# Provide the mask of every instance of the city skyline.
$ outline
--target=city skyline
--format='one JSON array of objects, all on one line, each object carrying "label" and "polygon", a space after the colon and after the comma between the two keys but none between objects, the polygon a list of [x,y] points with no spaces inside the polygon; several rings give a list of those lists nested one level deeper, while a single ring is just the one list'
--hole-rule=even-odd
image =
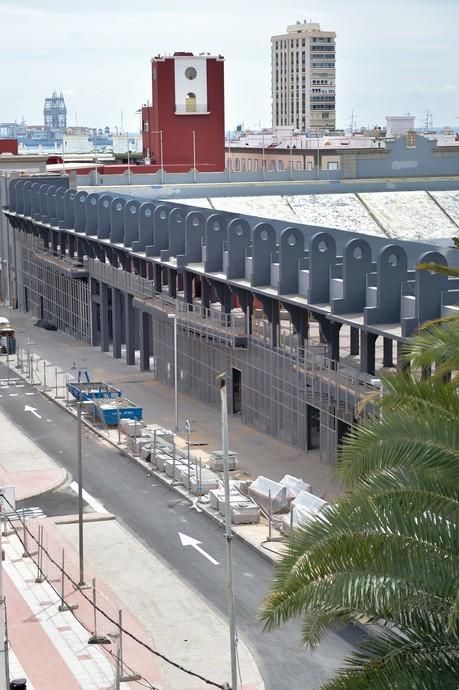
[{"label": "city skyline", "polygon": [[166,7],[151,9],[148,0],[133,0],[128,7],[119,0],[114,0],[108,13],[100,1],[81,0],[77,7],[65,8],[55,0],[43,0],[39,9],[29,0],[25,0],[20,6],[0,0],[3,34],[0,121],[26,120],[29,125],[41,124],[44,100],[53,90],[63,91],[68,111],[68,125],[121,126],[121,112],[124,128],[138,129],[140,124],[138,108],[150,98],[150,58],[157,54],[168,54],[182,50],[224,55],[225,59],[226,128],[231,129],[241,123],[251,128],[271,125],[271,36],[285,31],[288,25],[306,19],[320,23],[323,29],[337,33],[337,127],[349,127],[352,110],[356,127],[384,123],[384,116],[409,113],[416,115],[416,126],[422,126],[427,109],[433,113],[433,125],[457,126],[459,113],[457,102],[459,70],[453,51],[457,34],[458,9],[454,0],[408,0],[403,4],[390,0],[385,4],[384,13],[377,11],[377,6],[357,0],[349,8],[334,0],[325,9],[315,0],[306,7],[297,0],[286,0],[281,7],[273,0],[252,3],[249,7],[238,0],[229,5],[221,2],[217,14],[214,1],[202,0],[186,8],[177,0],[171,0]]}]

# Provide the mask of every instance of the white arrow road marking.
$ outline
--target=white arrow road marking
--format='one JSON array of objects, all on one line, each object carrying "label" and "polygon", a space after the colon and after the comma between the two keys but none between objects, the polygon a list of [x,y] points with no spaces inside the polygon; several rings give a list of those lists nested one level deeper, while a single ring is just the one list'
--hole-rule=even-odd
[{"label": "white arrow road marking", "polygon": [[207,559],[214,565],[219,565],[219,562],[217,561],[199,546],[203,542],[201,542],[194,538],[188,536],[180,532],[178,532],[179,537],[181,541],[182,546],[191,546],[202,555]]},{"label": "white arrow road marking", "polygon": [[[89,494],[84,488],[82,491],[82,496],[84,500],[95,512],[108,514],[108,512],[105,508],[102,503]],[[75,493],[78,494],[78,482],[72,481],[70,485],[70,489]]]},{"label": "white arrow road marking", "polygon": [[30,412],[39,419],[42,419],[42,416],[37,413],[36,408],[30,407],[32,406],[25,405],[24,410],[26,412]]}]

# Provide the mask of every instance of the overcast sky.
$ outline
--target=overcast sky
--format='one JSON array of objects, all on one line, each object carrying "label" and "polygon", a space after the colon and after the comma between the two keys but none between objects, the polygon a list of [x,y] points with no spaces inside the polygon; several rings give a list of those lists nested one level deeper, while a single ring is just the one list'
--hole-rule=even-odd
[{"label": "overcast sky", "polygon": [[151,96],[150,59],[153,55],[187,51],[223,54],[225,58],[226,128],[231,129],[241,122],[247,127],[271,126],[270,71],[270,37],[299,20],[319,21],[323,29],[337,32],[337,126],[348,127],[352,109],[358,126],[384,123],[384,115],[416,114],[416,125],[421,126],[427,109],[433,112],[433,124],[459,126],[459,0],[310,0],[112,0],[0,0],[0,121],[26,120],[28,124],[42,124],[44,98],[55,90],[64,92],[70,125],[106,126],[119,126],[123,111],[124,125],[133,130],[139,127],[138,107]]}]

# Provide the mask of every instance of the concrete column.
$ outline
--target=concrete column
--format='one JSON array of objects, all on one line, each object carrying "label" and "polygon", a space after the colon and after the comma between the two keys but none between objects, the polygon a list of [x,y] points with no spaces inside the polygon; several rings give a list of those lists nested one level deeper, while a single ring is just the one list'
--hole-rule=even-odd
[{"label": "concrete column", "polygon": [[210,308],[211,296],[211,287],[208,281],[205,277],[202,277],[202,282],[201,297],[202,307],[208,309]]},{"label": "concrete column", "polygon": [[167,278],[168,282],[169,296],[175,299],[177,295],[177,273],[174,269],[168,268],[167,271]]},{"label": "concrete column", "polygon": [[269,318],[271,327],[271,342],[272,348],[276,348],[278,346],[279,326],[280,315],[279,302],[276,300],[271,300],[271,313]]},{"label": "concrete column", "polygon": [[133,298],[130,294],[124,294],[124,315],[125,327],[126,349],[126,364],[131,365],[135,364],[135,310],[132,304]]},{"label": "concrete column", "polygon": [[121,358],[122,332],[122,310],[121,306],[122,302],[121,292],[117,288],[112,288],[112,323],[113,345],[113,357],[117,359]]},{"label": "concrete column", "polygon": [[375,345],[377,336],[378,335],[361,330],[360,353],[360,370],[371,375],[375,375]]},{"label": "concrete column", "polygon": [[139,314],[140,336],[140,371],[149,371],[150,347],[151,334],[150,333],[150,316],[147,312],[141,311]]},{"label": "concrete column", "polygon": [[100,330],[99,325],[100,321],[99,316],[99,308],[100,302],[98,281],[94,279],[90,279],[91,307],[91,344],[94,346],[98,346],[100,343]]},{"label": "concrete column", "polygon": [[108,287],[105,283],[100,283],[100,317],[101,339],[100,345],[103,352],[109,352],[109,308]]},{"label": "concrete column", "polygon": [[51,243],[52,251],[57,254],[58,252],[58,233],[53,231],[50,233],[51,237]]},{"label": "concrete column", "polygon": [[221,305],[221,309],[222,313],[229,314],[231,313],[232,303],[232,292],[230,287],[224,284],[217,283],[216,286],[217,295]]},{"label": "concrete column", "polygon": [[340,356],[340,339],[339,337],[341,325],[340,323],[331,321],[330,323],[328,348],[329,352],[329,358],[336,362],[339,362]]},{"label": "concrete column", "polygon": [[162,267],[160,264],[156,263],[154,265],[154,282],[155,292],[160,293],[162,292]]},{"label": "concrete column", "polygon": [[139,350],[140,348],[140,312],[138,309],[134,309],[134,329],[133,333],[134,341],[134,346],[135,350]]},{"label": "concrete column", "polygon": [[384,337],[383,340],[383,367],[393,367],[393,343],[391,339]]},{"label": "concrete column", "polygon": [[75,245],[76,243],[75,236],[71,235],[67,235],[68,239],[68,252],[70,257],[73,258],[75,253]]},{"label": "concrete column", "polygon": [[350,331],[350,355],[354,356],[359,354],[359,335],[360,337],[359,329],[351,326]]},{"label": "concrete column", "polygon": [[187,304],[193,304],[193,275],[189,272],[185,272],[183,279],[184,289],[184,297]]}]

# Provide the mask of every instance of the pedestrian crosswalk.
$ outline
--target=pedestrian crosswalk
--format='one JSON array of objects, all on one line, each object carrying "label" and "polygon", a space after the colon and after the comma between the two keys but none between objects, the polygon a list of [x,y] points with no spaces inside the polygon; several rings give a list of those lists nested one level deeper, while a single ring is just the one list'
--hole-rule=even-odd
[{"label": "pedestrian crosswalk", "polygon": [[18,518],[27,520],[30,519],[46,518],[47,516],[44,512],[40,507],[36,506],[37,507],[32,507],[18,508],[14,511],[4,513],[5,517],[13,520]]}]

